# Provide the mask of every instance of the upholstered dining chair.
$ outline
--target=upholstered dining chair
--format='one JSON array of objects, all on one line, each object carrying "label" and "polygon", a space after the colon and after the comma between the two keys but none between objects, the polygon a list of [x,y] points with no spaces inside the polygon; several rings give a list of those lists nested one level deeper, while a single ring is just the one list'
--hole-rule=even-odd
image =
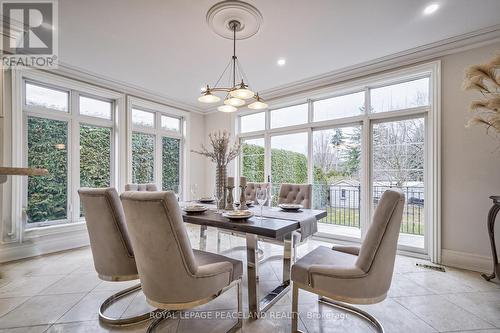
[{"label": "upholstered dining chair", "polygon": [[380,302],[385,299],[391,283],[404,204],[404,194],[388,189],[382,196],[374,213],[373,219],[361,247],[340,246],[331,248],[320,246],[300,259],[292,266],[291,279],[293,284],[292,301],[292,332],[297,332],[298,314],[298,304],[299,288],[319,295],[322,302],[358,315],[367,320],[380,332],[384,332],[383,326],[376,318],[364,311],[350,304],[372,304]]},{"label": "upholstered dining chair", "polygon": [[[258,204],[257,200],[256,199],[256,195],[257,189],[269,189],[270,187],[270,183],[262,183],[248,182],[245,188],[244,193],[245,197],[247,201],[252,201],[256,204]],[[268,199],[264,205],[268,205],[269,201],[269,197]]]},{"label": "upholstered dining chair", "polygon": [[298,204],[302,205],[305,209],[310,209],[312,205],[312,184],[295,184],[283,183],[280,187],[278,198],[278,204],[288,203],[289,204]]},{"label": "upholstered dining chair", "polygon": [[[117,192],[114,188],[80,188],[78,192],[82,203],[89,236],[94,265],[100,279],[107,281],[126,281],[139,279],[133,250],[127,230],[123,208]],[[150,319],[150,313],[128,318],[111,318],[103,314],[105,310],[118,300],[141,289],[142,285],[138,284],[112,295],[101,304],[99,310],[99,319],[106,324],[121,326],[129,325]]]},{"label": "upholstered dining chair", "polygon": [[136,184],[132,183],[130,184],[126,184],[125,187],[125,191],[158,191],[157,186],[156,184],[152,183],[140,184]]},{"label": "upholstered dining chair", "polygon": [[[241,296],[241,280],[243,273],[243,266],[241,261],[232,259],[221,255],[192,249],[175,194],[171,192],[134,192],[123,192],[121,198],[124,209],[131,242],[133,246],[142,287],[148,303],[155,307],[166,310],[186,310],[209,302],[234,286],[237,287],[238,315],[238,322],[229,330],[232,332],[241,328],[242,301]],[[148,332],[152,332],[166,316],[158,316],[148,328]]]}]

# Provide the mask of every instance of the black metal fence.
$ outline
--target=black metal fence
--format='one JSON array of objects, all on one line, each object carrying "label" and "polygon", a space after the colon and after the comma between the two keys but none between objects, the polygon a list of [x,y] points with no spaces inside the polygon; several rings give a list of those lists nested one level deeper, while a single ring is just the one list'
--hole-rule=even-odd
[{"label": "black metal fence", "polygon": [[[360,226],[361,190],[359,185],[337,185],[315,184],[313,187],[313,204],[315,209],[326,209],[328,215],[318,222],[324,223],[359,228]],[[424,188],[418,186],[397,188],[404,192],[406,199],[401,228],[401,232],[416,235],[424,235]],[[373,186],[373,207],[377,206],[378,202],[384,191],[391,187],[386,186]]]}]

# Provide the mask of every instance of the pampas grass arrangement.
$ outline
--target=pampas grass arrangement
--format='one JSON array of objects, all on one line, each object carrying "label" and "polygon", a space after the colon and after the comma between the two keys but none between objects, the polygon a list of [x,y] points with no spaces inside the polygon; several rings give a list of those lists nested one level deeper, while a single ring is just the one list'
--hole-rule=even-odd
[{"label": "pampas grass arrangement", "polygon": [[463,86],[464,90],[469,90],[478,91],[483,95],[483,99],[473,101],[468,109],[475,115],[468,121],[468,126],[473,125],[481,125],[486,127],[488,133],[493,128],[497,137],[500,138],[500,52],[491,61],[485,64],[472,66],[467,69],[465,73],[465,78]]}]

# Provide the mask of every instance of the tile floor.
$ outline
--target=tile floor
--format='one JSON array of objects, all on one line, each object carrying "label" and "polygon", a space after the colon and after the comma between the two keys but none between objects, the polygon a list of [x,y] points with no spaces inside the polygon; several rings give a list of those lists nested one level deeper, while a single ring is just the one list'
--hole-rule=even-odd
[{"label": "tile floor", "polygon": [[[103,282],[98,279],[94,270],[90,249],[88,247],[0,265],[0,333],[19,332],[145,332],[146,323],[119,329],[102,326],[98,321],[97,310],[100,303],[110,295],[137,282]],[[444,273],[416,267],[415,263],[420,260],[399,256],[396,260],[395,272],[388,298],[379,304],[360,306],[380,319],[387,332],[461,332],[500,333],[500,283],[485,282],[478,273],[449,268]],[[305,332],[373,332],[365,322],[352,315],[342,313],[328,306],[318,304],[316,296],[304,292],[299,296],[300,329]],[[197,314],[209,314],[207,319],[179,317],[165,322],[160,328],[160,332],[223,332],[233,325],[232,319],[215,319],[216,315],[229,313],[236,307],[234,291],[230,291],[217,299],[195,310]],[[287,295],[274,305],[266,314],[265,318],[257,320],[245,320],[241,332],[290,332],[289,312],[291,307],[291,296]],[[111,316],[129,316],[150,310],[143,294],[139,292],[117,303],[108,310],[107,314]],[[281,273],[280,261],[269,261],[260,267],[260,293],[265,294],[278,284]],[[223,247],[229,256],[244,259],[244,251],[229,251],[232,246],[244,245],[244,239],[223,235]],[[317,246],[328,244],[317,241],[310,241],[299,248],[299,257]],[[207,250],[215,252],[215,230],[209,230]],[[198,243],[198,229],[190,226],[189,231],[194,248]],[[266,253],[279,253],[280,247],[264,244]],[[243,309],[247,309],[246,288],[243,292]]]}]

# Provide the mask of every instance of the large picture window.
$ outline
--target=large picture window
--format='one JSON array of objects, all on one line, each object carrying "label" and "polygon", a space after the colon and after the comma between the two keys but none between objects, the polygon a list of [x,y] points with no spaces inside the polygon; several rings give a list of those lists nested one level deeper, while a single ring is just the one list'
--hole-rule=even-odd
[{"label": "large picture window", "polygon": [[324,88],[318,100],[311,96],[306,103],[302,102],[254,114],[250,113],[239,116],[237,122],[242,150],[239,173],[252,181],[259,182],[270,179],[276,194],[281,183],[308,183],[313,185],[313,208],[327,210],[327,217],[320,221],[319,232],[326,236],[345,239],[361,240],[370,225],[372,215],[383,192],[388,189],[395,189],[405,193],[406,201],[399,244],[403,249],[425,253],[428,249],[429,230],[434,230],[426,219],[433,212],[427,212],[430,189],[429,177],[434,177],[428,166],[433,163],[428,154],[437,149],[430,128],[437,117],[432,116],[435,104],[432,93],[437,71],[435,65],[392,75],[382,75],[378,78],[360,80],[359,85],[343,86],[343,93],[332,91],[332,97],[325,96]]},{"label": "large picture window", "polygon": [[164,107],[158,104],[148,102],[134,98],[130,98],[129,100],[132,123],[131,144],[130,150],[131,162],[131,182],[136,183],[154,183],[163,190],[171,190],[182,194],[182,172],[184,133],[184,118],[172,109]]},{"label": "large picture window", "polygon": [[[47,83],[24,80],[23,85],[24,100],[23,105],[26,129],[25,136],[27,151],[26,158],[28,167],[48,169],[48,176],[28,176],[25,204],[26,210],[26,228],[79,221],[83,213],[76,190],[81,187],[103,188],[114,185],[113,157],[114,147],[114,111],[113,92],[108,97],[105,90],[102,96],[94,96],[86,91],[76,89],[71,84],[58,86]],[[92,88],[92,93],[97,92]]]}]

